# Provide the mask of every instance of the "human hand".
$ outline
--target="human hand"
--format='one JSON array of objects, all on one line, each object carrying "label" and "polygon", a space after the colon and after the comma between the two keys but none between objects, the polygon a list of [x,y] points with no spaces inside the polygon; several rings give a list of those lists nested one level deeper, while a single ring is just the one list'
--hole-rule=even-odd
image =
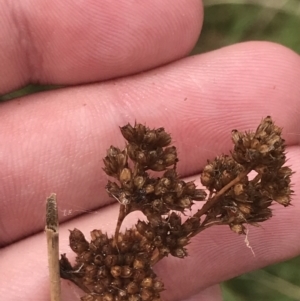
[{"label": "human hand", "polygon": [[[100,228],[112,234],[117,216],[117,206],[111,205],[104,188],[107,180],[102,169],[102,160],[109,145],[124,145],[118,127],[135,120],[151,127],[163,126],[172,134],[181,160],[178,165],[180,175],[196,179],[207,159],[231,149],[230,132],[234,127],[240,130],[254,129],[263,116],[271,115],[277,125],[284,126],[284,136],[287,142],[289,163],[297,173],[293,177],[293,183],[299,184],[299,150],[300,62],[299,56],[287,49],[278,45],[260,42],[243,43],[193,57],[183,58],[192,48],[197,39],[202,20],[202,9],[198,1],[156,1],[144,3],[125,1],[116,3],[110,1],[58,2],[37,1],[33,3],[22,2],[19,7],[4,7],[5,15],[1,19],[0,94],[5,93],[29,82],[69,85],[74,85],[67,88],[32,95],[1,104],[0,114],[1,170],[0,244],[3,248],[0,252],[0,300],[49,300],[47,256],[44,233],[45,198],[52,192],[57,192],[60,214],[61,253],[71,253],[68,244],[68,229],[78,227],[87,234],[91,229]],[[274,207],[274,217],[260,228],[249,227],[248,239],[255,253],[255,258],[244,242],[244,237],[235,235],[226,227],[213,227],[195,237],[189,247],[190,256],[185,259],[167,258],[156,266],[156,272],[165,282],[166,291],[162,295],[167,300],[222,300],[218,283],[233,276],[300,254],[299,230],[300,226],[298,196],[299,186],[295,185],[294,205],[287,208]],[[63,300],[76,300],[77,290],[63,280]],[[135,221],[136,217],[134,213],[126,219],[127,226]],[[147,72],[133,75],[141,71]]]}]

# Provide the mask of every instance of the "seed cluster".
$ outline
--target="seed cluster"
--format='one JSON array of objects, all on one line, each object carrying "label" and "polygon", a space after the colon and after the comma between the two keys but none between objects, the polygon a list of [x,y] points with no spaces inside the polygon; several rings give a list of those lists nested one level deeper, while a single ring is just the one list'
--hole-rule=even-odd
[{"label": "seed cluster", "polygon": [[[159,292],[164,291],[163,283],[158,280],[150,265],[150,260],[151,248],[146,239],[133,229],[127,230],[124,234],[120,233],[118,237],[118,247],[115,246],[114,240],[110,238],[100,230],[93,230],[91,233],[91,242],[89,243],[85,240],[84,236],[77,228],[70,232],[70,248],[77,254],[76,261],[76,265],[70,269],[70,264],[64,255],[61,261],[61,265],[62,277],[66,276],[77,284],[80,280],[80,287],[90,294],[82,298],[82,301],[105,301],[124,300],[137,301],[141,300],[146,301],[151,300],[160,301]],[[72,280],[68,275],[72,275]]]},{"label": "seed cluster", "polygon": [[[272,216],[272,212],[270,208],[273,200],[285,206],[290,204],[292,194],[291,181],[292,169],[284,165],[286,161],[285,148],[284,141],[281,136],[281,129],[275,125],[270,117],[266,117],[257,128],[256,132],[250,132],[242,133],[235,130],[232,131],[232,138],[234,145],[234,149],[231,156],[221,156],[206,165],[201,176],[201,182],[209,191],[214,192],[220,191],[224,187],[240,175],[244,175],[222,195],[217,203],[212,209],[207,212],[207,221],[222,224],[228,224],[233,231],[239,233],[245,233],[245,228],[244,224],[254,224],[267,220]],[[251,181],[247,175],[252,170],[258,173]]]},{"label": "seed cluster", "polygon": [[[129,123],[120,129],[123,136],[128,142],[124,150],[119,149],[111,146],[107,152],[107,156],[104,159],[105,166],[104,171],[109,175],[117,179],[119,183],[109,181],[106,187],[109,194],[118,200],[121,204],[126,205],[126,214],[139,209],[150,219],[166,214],[171,210],[174,210],[182,212],[186,209],[190,209],[194,201],[204,200],[206,196],[205,190],[200,189],[196,189],[196,185],[192,182],[187,183],[179,179],[176,169],[176,164],[178,160],[175,146],[169,146],[171,142],[171,136],[162,128],[152,130],[138,123],[133,127]],[[154,177],[149,174],[148,170],[160,172],[164,171],[161,177]]]},{"label": "seed cluster", "polygon": [[[170,255],[180,258],[187,256],[187,245],[192,237],[212,225],[227,225],[235,232],[241,234],[245,233],[245,224],[255,225],[270,218],[272,214],[270,207],[273,200],[285,206],[290,205],[292,193],[291,180],[292,170],[286,166],[285,144],[281,136],[281,129],[275,125],[270,117],[265,117],[255,132],[242,133],[235,130],[231,132],[234,148],[231,154],[219,156],[205,166],[201,175],[201,181],[208,191],[197,188],[194,182],[186,182],[180,179],[176,170],[178,160],[176,147],[171,145],[171,136],[162,128],[152,129],[140,124],[133,125],[128,124],[120,128],[122,135],[127,141],[124,150],[111,145],[104,160],[104,171],[116,181],[108,181],[106,188],[108,194],[119,202],[120,208],[114,236],[109,237],[100,230],[92,230],[91,235],[91,243],[87,241],[82,233],[77,228],[70,232],[70,247],[77,254],[75,266],[71,265],[66,256],[62,255],[60,262],[61,270],[61,277],[72,281],[88,294],[81,301],[161,301],[160,293],[164,290],[163,282],[159,280],[152,268],[162,258]],[[128,229],[123,233],[119,231],[126,216],[137,209],[145,215],[146,221],[139,220],[132,229]],[[188,213],[196,201],[203,201],[203,207],[184,220],[181,215]],[[249,176],[250,171],[257,173],[253,178]]]}]

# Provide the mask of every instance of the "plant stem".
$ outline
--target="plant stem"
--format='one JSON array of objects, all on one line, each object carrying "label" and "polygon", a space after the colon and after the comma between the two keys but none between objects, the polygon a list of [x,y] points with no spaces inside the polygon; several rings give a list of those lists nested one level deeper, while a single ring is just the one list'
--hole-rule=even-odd
[{"label": "plant stem", "polygon": [[47,240],[48,255],[48,259],[50,282],[50,301],[60,301],[61,299],[60,277],[59,254],[59,238],[58,215],[56,199],[56,194],[52,194],[47,198],[46,209],[46,225],[45,229]]},{"label": "plant stem", "polygon": [[248,168],[239,174],[236,178],[226,185],[214,195],[214,197],[210,199],[205,203],[201,209],[199,209],[197,213],[195,213],[194,217],[199,217],[199,218],[203,215],[216,204],[220,197],[228,190],[233,186],[241,181],[244,177],[248,175],[248,174],[252,169],[252,167],[248,167]]},{"label": "plant stem", "polygon": [[125,218],[127,213],[126,210],[126,205],[124,205],[120,203],[119,213],[116,227],[115,232],[114,238],[115,240],[115,245],[117,246],[119,232],[123,221]]}]

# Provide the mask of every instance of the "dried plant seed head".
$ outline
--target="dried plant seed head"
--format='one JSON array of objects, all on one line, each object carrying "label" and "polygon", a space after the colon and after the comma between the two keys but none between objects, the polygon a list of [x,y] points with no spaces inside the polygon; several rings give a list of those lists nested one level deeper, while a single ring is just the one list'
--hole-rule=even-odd
[{"label": "dried plant seed head", "polygon": [[[100,230],[91,230],[91,240],[89,244],[83,234],[77,229],[70,231],[70,246],[77,256],[73,267],[64,254],[61,256],[60,263],[61,277],[73,281],[88,294],[80,300],[87,301],[161,301],[160,292],[164,290],[163,282],[158,280],[152,268],[161,259],[170,255],[181,259],[188,255],[186,248],[193,236],[214,225],[228,225],[232,231],[238,234],[245,234],[247,224],[256,226],[272,217],[271,207],[274,201],[284,206],[289,206],[293,193],[291,183],[292,169],[286,166],[285,142],[282,136],[282,129],[274,124],[270,116],[263,119],[255,131],[241,132],[233,129],[231,135],[234,148],[230,155],[221,155],[208,162],[201,174],[201,182],[208,191],[197,188],[193,181],[186,182],[180,178],[176,170],[178,159],[176,147],[171,145],[171,136],[162,128],[151,129],[142,124],[126,125],[120,128],[122,135],[127,141],[123,150],[111,145],[103,160],[105,173],[114,178],[115,183],[109,180],[105,188],[108,194],[119,202],[120,209],[114,236],[109,237]],[[140,211],[145,215],[145,221],[138,220],[132,228],[120,231],[124,218],[133,211]],[[204,201],[201,209],[193,210],[194,201]],[[249,176],[250,171],[257,171],[254,177]],[[181,214],[187,215],[186,219],[182,220]]]}]

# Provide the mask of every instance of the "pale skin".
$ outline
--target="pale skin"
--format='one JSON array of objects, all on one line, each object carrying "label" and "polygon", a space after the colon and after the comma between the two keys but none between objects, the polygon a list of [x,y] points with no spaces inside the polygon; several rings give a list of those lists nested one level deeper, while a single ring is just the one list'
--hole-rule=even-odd
[{"label": "pale skin", "polygon": [[[275,123],[285,128],[283,134],[288,146],[288,163],[296,173],[293,177],[295,194],[292,207],[284,208],[274,205],[274,217],[260,228],[250,227],[248,238],[255,255],[247,247],[243,237],[233,233],[225,226],[213,227],[198,235],[189,246],[189,257],[183,260],[168,257],[156,265],[156,272],[164,280],[167,291],[162,294],[167,301],[221,300],[220,282],[238,275],[300,254],[300,207],[299,202],[300,164],[299,155],[300,129],[299,125],[300,103],[300,56],[285,47],[265,42],[252,42],[235,45],[194,57],[184,58],[197,41],[203,18],[203,10],[199,0],[135,1],[59,1],[33,0],[14,3],[7,1],[0,4],[2,15],[0,19],[0,94],[4,94],[31,82],[66,85],[70,87],[13,100],[0,104],[0,247],[6,247],[0,250],[0,300],[49,301],[45,237],[43,233],[44,224],[45,199],[52,192],[57,192],[60,214],[61,251],[72,257],[68,245],[68,230],[77,227],[88,236],[89,231],[99,227],[113,234],[118,210],[117,204],[102,207],[112,201],[108,198],[104,188],[107,179],[102,170],[102,158],[110,144],[122,147],[124,143],[117,127],[136,120],[151,127],[164,126],[171,133],[177,146],[180,159],[178,169],[181,175],[198,179],[206,160],[231,148],[230,131],[235,128],[242,130],[254,129],[263,117],[271,115]],[[63,301],[76,300],[79,292],[63,280]],[[125,219],[127,225],[134,223],[137,219],[134,214]],[[87,211],[81,218],[76,216]]]}]

